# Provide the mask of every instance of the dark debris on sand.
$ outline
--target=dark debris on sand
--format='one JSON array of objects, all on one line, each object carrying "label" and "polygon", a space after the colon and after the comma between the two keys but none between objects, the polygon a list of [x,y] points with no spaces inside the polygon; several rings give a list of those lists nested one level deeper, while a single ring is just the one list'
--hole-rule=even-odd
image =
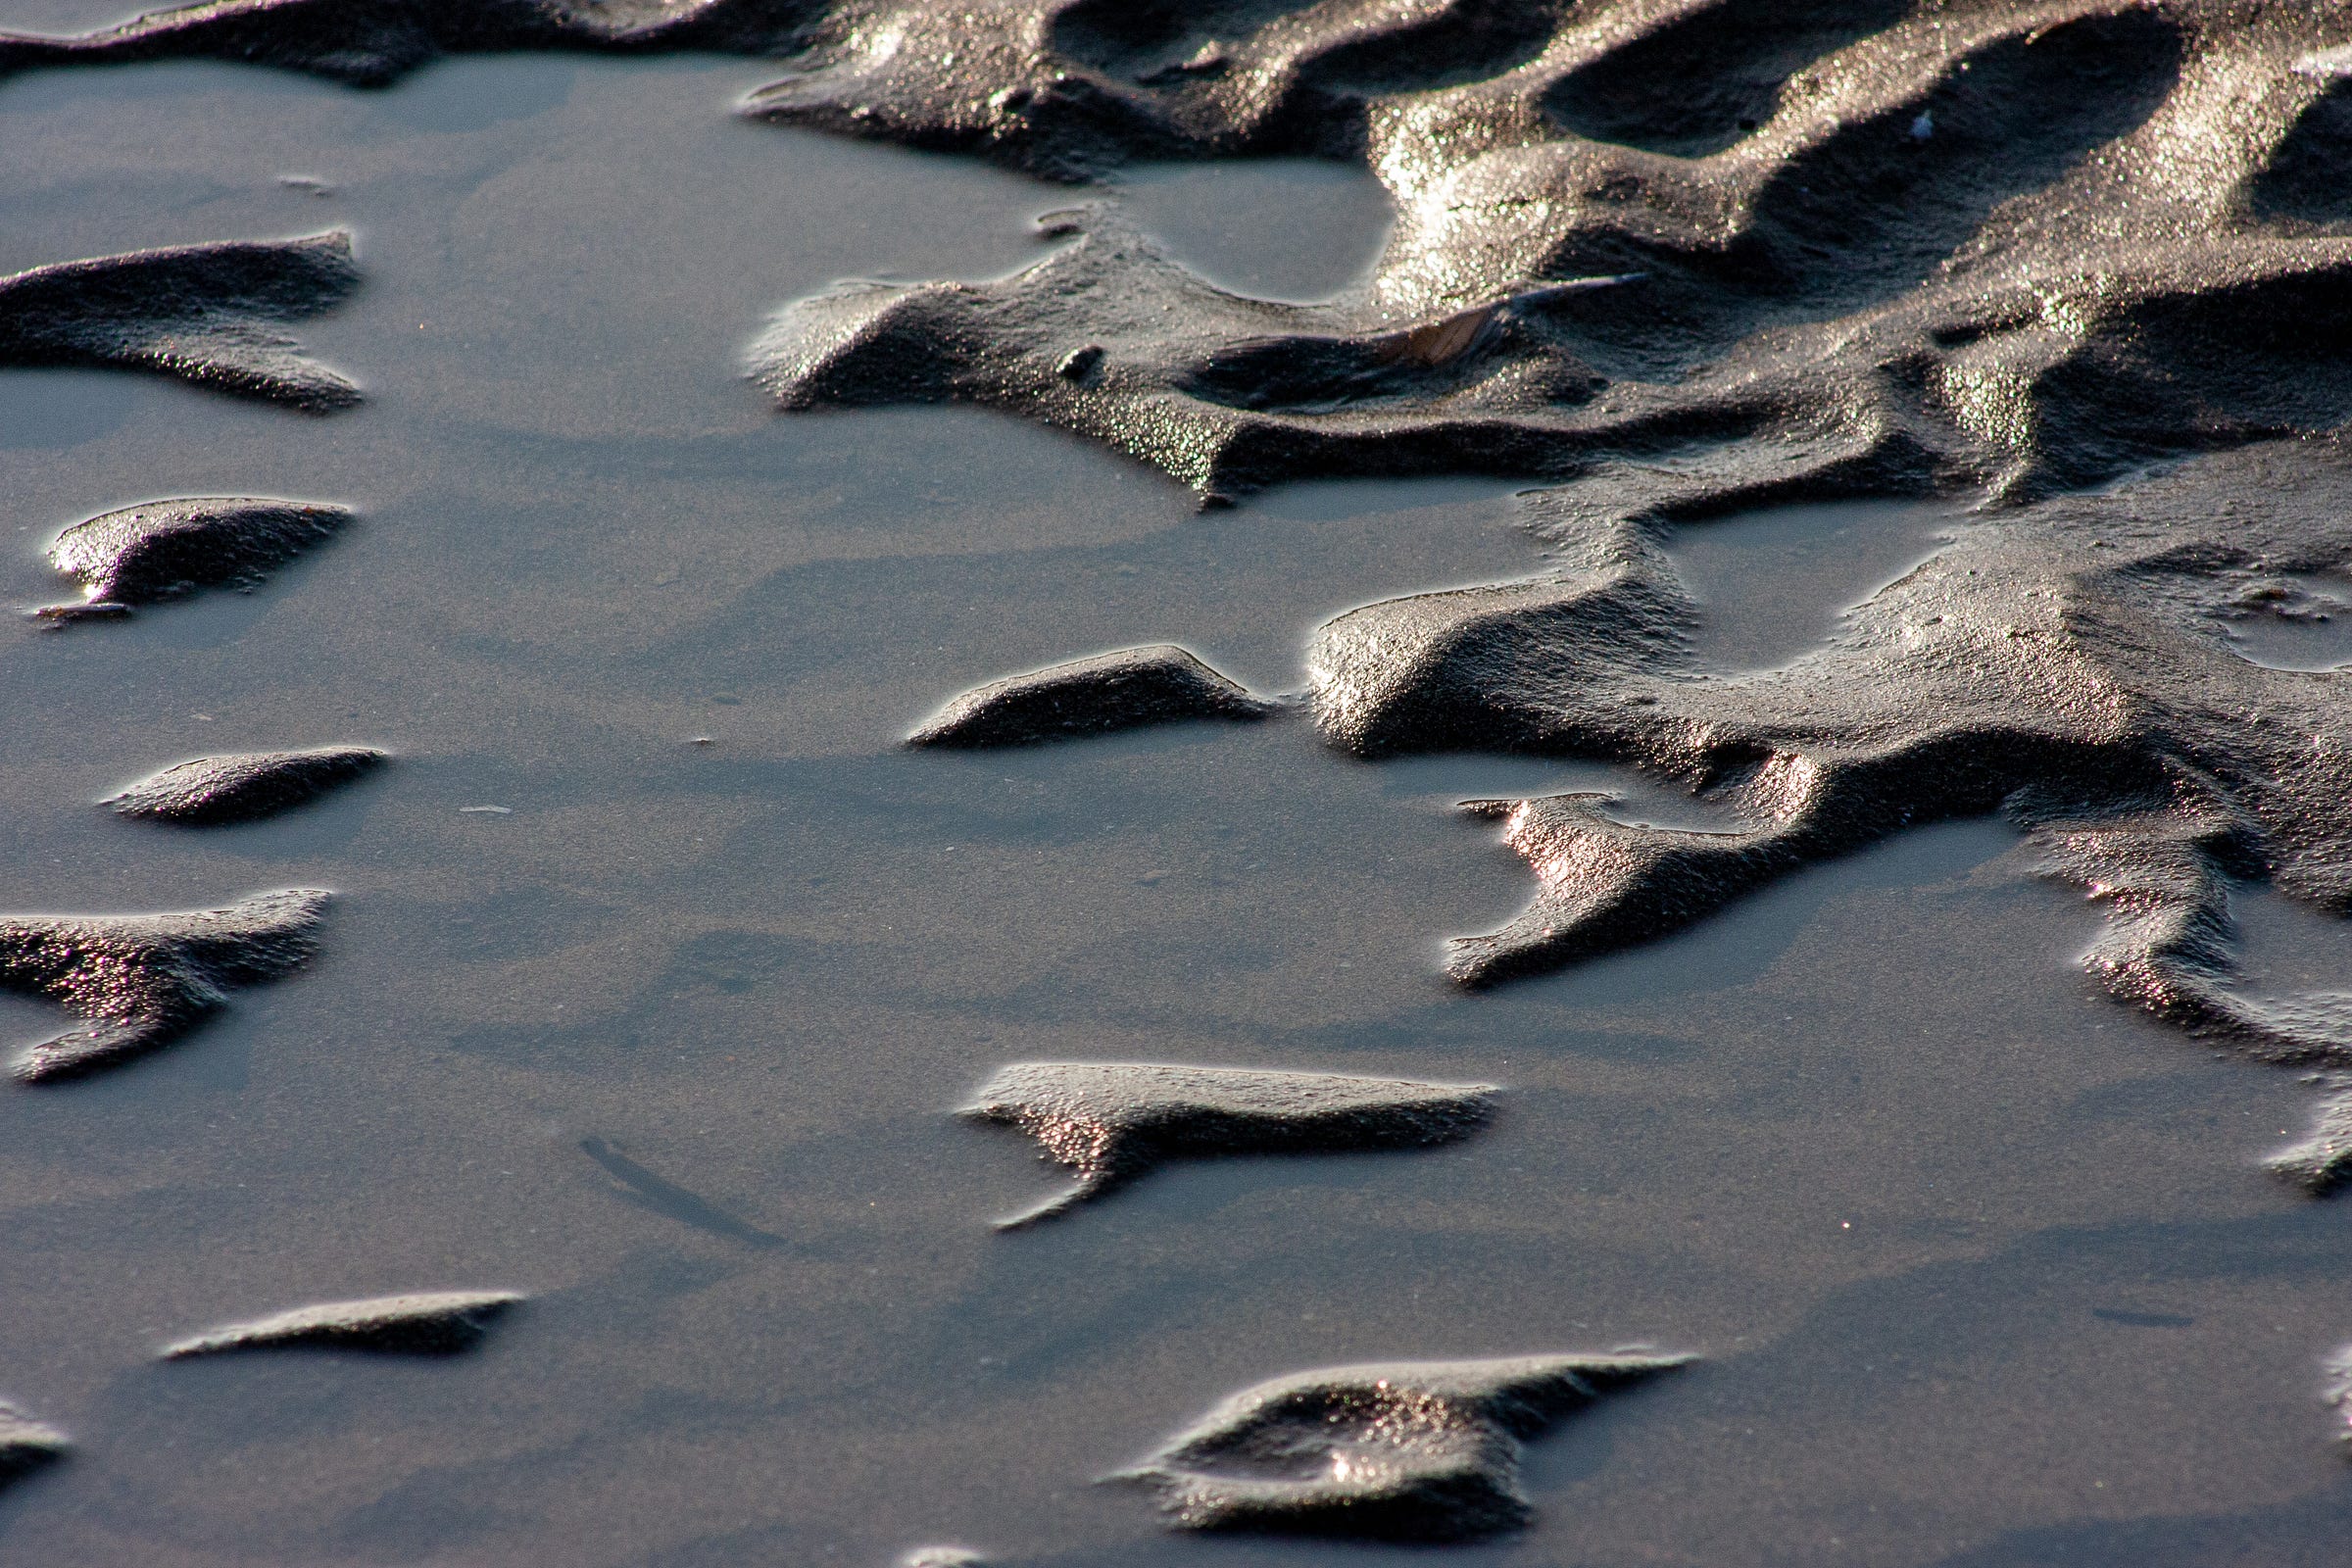
[{"label": "dark debris on sand", "polygon": [[220,825],[258,820],[296,808],[374,770],[386,760],[383,751],[363,747],[324,747],[305,750],[236,754],[196,759],[170,766],[129,786],[100,803],[128,817],[186,825]]},{"label": "dark debris on sand", "polygon": [[1176,1159],[1257,1153],[1338,1152],[1432,1147],[1463,1139],[1487,1123],[1497,1089],[1490,1085],[1434,1083],[1333,1074],[1128,1063],[1032,1062],[1000,1068],[958,1113],[970,1119],[1014,1126],[1038,1142],[1047,1157],[1076,1175],[1078,1186],[1001,1225],[1006,1229],[1056,1214]]},{"label": "dark debris on sand", "polygon": [[218,1328],[169,1346],[159,1353],[166,1360],[242,1351],[294,1348],[344,1349],[409,1355],[448,1355],[470,1349],[482,1341],[496,1321],[525,1298],[511,1290],[422,1293],[316,1304]]},{"label": "dark debris on sand", "polygon": [[1462,1542],[1524,1525],[1532,1512],[1518,1480],[1521,1444],[1607,1393],[1690,1362],[1690,1356],[1621,1352],[1349,1366],[1306,1372],[1262,1383],[1232,1396],[1140,1463],[1112,1478],[1148,1484],[1176,1523],[1192,1529],[1245,1529],[1425,1542]]},{"label": "dark debris on sand", "polygon": [[313,317],[339,303],[359,281],[348,233],[336,231],[292,240],[214,243],[165,248],[47,266],[0,278],[0,365],[32,368],[94,366],[140,369],[311,413],[331,413],[357,404],[361,393],[348,379],[301,356],[297,344],[264,323]]},{"label": "dark debris on sand", "polygon": [[293,889],[255,895],[221,908],[165,915],[0,916],[0,987],[53,1002],[84,1021],[80,1026],[23,1051],[14,1063],[15,1076],[26,1083],[61,1081],[104,1070],[177,1039],[226,1003],[228,991],[280,978],[304,964],[317,950],[317,932],[332,895],[314,889]]}]

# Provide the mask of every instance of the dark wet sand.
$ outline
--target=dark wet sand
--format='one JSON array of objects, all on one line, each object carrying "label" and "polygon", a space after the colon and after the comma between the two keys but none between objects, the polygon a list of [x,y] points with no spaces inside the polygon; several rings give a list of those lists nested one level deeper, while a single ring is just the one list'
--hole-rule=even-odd
[{"label": "dark wet sand", "polygon": [[[1073,195],[979,167],[738,123],[725,111],[766,65],[443,64],[381,95],[208,66],[26,76],[0,87],[0,270],[155,245],[356,229],[364,288],[298,335],[370,401],[323,421],[100,371],[0,373],[10,605],[59,596],[39,552],[65,524],[165,495],[279,495],[352,506],[360,521],[261,589],[0,642],[6,907],[28,912],[190,908],[289,885],[337,891],[320,960],[139,1065],[60,1092],[0,1095],[0,1398],[74,1435],[76,1452],[0,1496],[0,1554],[52,1564],[877,1564],[919,1543],[962,1540],[1022,1563],[1385,1562],[1385,1548],[1165,1536],[1137,1493],[1093,1486],[1234,1390],[1304,1367],[1658,1345],[1706,1358],[1529,1446],[1530,1531],[1456,1553],[1477,1564],[2317,1564],[2335,1560],[2352,1508],[2318,1365],[2352,1330],[2344,1219],[2260,1172],[2304,1114],[2293,1077],[2229,1061],[2092,994],[2074,962],[2099,917],[1990,822],[1943,825],[1787,882],[1668,943],[1490,996],[1460,996],[1436,978],[1438,942],[1516,911],[1531,882],[1457,799],[1627,783],[1599,768],[1488,758],[1352,762],[1292,723],[1183,728],[1013,754],[909,754],[898,737],[975,682],[1100,649],[1172,640],[1258,691],[1296,690],[1304,634],[1330,612],[1385,595],[1538,570],[1500,482],[1321,483],[1202,514],[1175,484],[1072,440],[966,410],[773,416],[737,366],[767,311],[845,275],[987,277],[1036,254],[1027,220]],[[950,1113],[1004,1061],[1125,1058],[1497,1083],[1509,1092],[1492,1130],[1434,1152],[1175,1166],[1071,1224],[1004,1237],[987,1225],[1049,1190],[1027,1149]],[[1928,547],[1936,522],[1887,507],[1867,552],[1802,546],[1864,515],[1710,523],[1672,546],[1704,598],[1728,584],[1788,618],[1724,617],[1726,668],[1786,658]],[[532,1308],[469,1358],[394,1365],[354,1355],[152,1362],[168,1341],[298,1303],[449,1288],[527,1290]],[[197,835],[123,822],[91,803],[182,758],[334,743],[385,746],[396,764],[300,813]],[[2325,986],[2352,969],[2339,928],[2249,898],[2248,970]],[[1249,171],[1270,220],[1238,223],[1206,168],[1146,194],[1214,275],[1216,235],[1270,227],[1284,188]],[[1346,284],[1378,241],[1360,232],[1301,258],[1233,257],[1230,275],[1307,295]],[[36,1038],[58,1015],[8,1001],[7,1040]]]}]

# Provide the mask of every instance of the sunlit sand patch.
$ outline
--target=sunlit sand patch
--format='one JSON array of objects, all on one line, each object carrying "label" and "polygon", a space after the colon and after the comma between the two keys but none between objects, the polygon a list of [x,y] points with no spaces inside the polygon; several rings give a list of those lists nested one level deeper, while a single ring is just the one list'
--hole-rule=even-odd
[{"label": "sunlit sand patch", "polygon": [[253,589],[277,567],[331,538],[352,520],[350,513],[341,507],[281,501],[209,498],[155,502],[104,514],[66,528],[49,547],[50,564],[83,585],[84,602],[41,609],[35,615],[54,622],[125,616],[136,607],[169,601],[208,588]]},{"label": "sunlit sand patch", "polygon": [[317,1304],[220,1327],[168,1346],[159,1354],[169,1360],[242,1351],[279,1349],[340,1349],[415,1355],[449,1355],[472,1348],[484,1339],[493,1324],[525,1298],[513,1290],[423,1293]]},{"label": "sunlit sand patch", "polygon": [[0,277],[0,367],[98,366],[144,370],[314,414],[335,413],[359,403],[362,394],[349,379],[302,355],[297,344],[267,323],[316,316],[342,301],[359,282],[349,233],[337,230],[299,239],[186,245],[59,264]]},{"label": "sunlit sand patch", "polygon": [[63,1081],[113,1067],[180,1038],[226,1003],[229,991],[277,979],[304,965],[317,950],[317,933],[332,895],[318,889],[294,889],[255,895],[218,909],[154,915],[19,916],[0,918],[0,987],[51,1001],[85,1021],[78,1027],[20,1052],[13,1066],[14,1075],[25,1084]]},{"label": "sunlit sand patch", "polygon": [[123,816],[185,825],[219,825],[256,820],[297,808],[375,770],[387,759],[384,751],[364,747],[323,747],[297,751],[251,753],[199,758],[172,765],[136,782],[100,802]]},{"label": "sunlit sand patch", "polygon": [[999,1069],[958,1113],[970,1119],[1012,1125],[1038,1141],[1046,1156],[1077,1176],[1078,1186],[1000,1224],[1000,1228],[1016,1228],[1063,1212],[1173,1160],[1242,1154],[1326,1152],[1424,1148],[1465,1139],[1488,1121],[1497,1090],[1490,1085],[1441,1084],[1331,1074],[1125,1063],[1035,1062]]},{"label": "sunlit sand patch", "polygon": [[1275,704],[1255,696],[1180,648],[1159,646],[1115,651],[991,682],[956,697],[907,738],[912,746],[950,748],[1016,746],[1187,720],[1256,720],[1275,711]]},{"label": "sunlit sand patch", "polygon": [[1337,1367],[1271,1380],[1230,1397],[1142,1462],[1113,1478],[1149,1485],[1176,1523],[1192,1529],[1266,1529],[1438,1542],[1475,1539],[1524,1524],[1533,1511],[1517,1481],[1520,1445],[1605,1394],[1690,1362],[1691,1356],[1624,1351],[1601,1355],[1563,1355]]}]

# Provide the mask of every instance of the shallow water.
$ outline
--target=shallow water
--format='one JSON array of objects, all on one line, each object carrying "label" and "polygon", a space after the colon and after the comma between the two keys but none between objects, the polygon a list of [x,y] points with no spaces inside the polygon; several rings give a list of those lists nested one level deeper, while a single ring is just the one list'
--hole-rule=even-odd
[{"label": "shallow water", "polygon": [[1156,238],[1172,257],[1215,284],[1256,298],[1302,302],[1325,300],[1367,278],[1394,224],[1395,213],[1387,191],[1362,165],[1298,159],[1268,159],[1206,164],[1167,164],[1132,166],[1118,176],[1116,201],[1129,219]]},{"label": "shallow water", "polygon": [[1844,612],[1933,555],[1964,519],[1951,503],[1850,502],[1788,506],[1738,517],[1683,525],[1667,541],[1667,553],[1699,605],[1699,626],[1692,649],[1705,666],[1736,671],[1779,667],[1835,635]]},{"label": "shallow water", "polygon": [[2278,607],[2291,612],[2266,612],[2260,605],[2233,607],[2243,612],[2221,622],[2226,644],[2242,659],[2271,668],[2311,671],[2335,669],[2352,662],[2352,583],[2321,574],[2281,573],[2265,585],[2279,596]]},{"label": "shallow water", "polygon": [[84,33],[130,20],[153,8],[139,6],[136,0],[12,0],[7,24],[10,29],[38,35],[67,36]]},{"label": "shallow water", "polygon": [[[246,492],[347,503],[361,522],[265,587],[0,645],[6,903],[19,910],[178,908],[297,883],[340,891],[321,960],[140,1066],[65,1089],[0,1095],[1,1394],[75,1435],[75,1457],[0,1497],[6,1550],[43,1563],[878,1563],[918,1543],[960,1539],[1019,1561],[1302,1565],[1395,1558],[1376,1547],[1166,1536],[1136,1494],[1090,1485],[1242,1385],[1310,1365],[1653,1343],[1708,1358],[1530,1448],[1533,1530],[1456,1553],[1480,1564],[2329,1562],[2352,1512],[2315,1364],[2348,1333],[2344,1225],[2256,1168],[2303,1115],[2292,1078],[2228,1062],[2090,994],[2072,961],[2099,919],[1989,822],[1949,823],[1792,879],[1670,942],[1484,996],[1436,979],[1437,942],[1507,918],[1530,879],[1456,800],[1598,786],[1645,821],[1696,808],[1602,767],[1466,756],[1368,766],[1323,749],[1297,719],[968,756],[906,753],[897,738],[972,682],[1106,647],[1176,640],[1261,691],[1295,689],[1310,626],[1370,598],[1540,569],[1499,482],[1319,484],[1204,514],[1165,479],[1055,435],[969,410],[772,416],[736,368],[765,312],[843,275],[987,277],[1038,254],[1027,220],[1072,194],[964,164],[744,124],[726,111],[768,66],[461,61],[371,95],[230,68],[142,68],[0,85],[0,268],[193,240],[356,227],[367,283],[351,306],[297,332],[371,400],[322,420],[99,372],[0,372],[0,458],[14,529],[0,598],[31,606],[60,592],[37,553],[65,523],[150,496]],[[987,1228],[1055,1184],[1021,1142],[949,1114],[998,1065],[1030,1058],[1128,1058],[1494,1081],[1508,1090],[1490,1133],[1434,1152],[1179,1166],[1039,1232]],[[1935,545],[1924,512],[1811,510],[1689,527],[1668,544],[1713,615],[1701,653],[1733,668],[1784,662],[1833,631],[1839,610]],[[535,1294],[479,1355],[441,1363],[296,1356],[156,1365],[152,1350],[200,1328],[313,1300],[471,1286]],[[118,821],[91,802],[181,757],[340,741],[391,748],[384,773],[285,819],[200,834]],[[1236,253],[1229,274],[1324,289],[1369,229],[1289,261]],[[2249,916],[2250,965],[2327,968]],[[49,1010],[7,1003],[9,1039],[54,1025]],[[1215,271],[1216,224],[1170,236]],[[1165,214],[1217,210],[1205,170]]]}]

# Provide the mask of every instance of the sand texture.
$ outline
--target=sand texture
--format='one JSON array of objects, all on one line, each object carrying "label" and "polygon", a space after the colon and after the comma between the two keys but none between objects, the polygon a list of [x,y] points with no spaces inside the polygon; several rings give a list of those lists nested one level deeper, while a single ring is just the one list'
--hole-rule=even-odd
[{"label": "sand texture", "polygon": [[993,682],[958,696],[908,737],[911,746],[976,748],[1026,744],[1195,719],[1250,720],[1264,717],[1273,708],[1179,648],[1165,646],[1115,651]]},{"label": "sand texture", "polygon": [[1607,1392],[1687,1364],[1690,1357],[1623,1352],[1332,1368],[1276,1379],[1238,1393],[1122,1476],[1156,1489],[1167,1511],[1190,1529],[1259,1527],[1423,1541],[1466,1541],[1523,1524],[1531,1510],[1518,1486],[1519,1444]]},{"label": "sand texture", "polygon": [[1467,1137],[1488,1119],[1495,1090],[1487,1085],[1445,1085],[1322,1074],[1121,1063],[1044,1062],[1009,1065],[991,1077],[958,1114],[1016,1127],[1040,1143],[1045,1156],[1070,1169],[1079,1186],[1002,1225],[1007,1228],[1032,1222],[1107,1192],[1169,1160],[1228,1154],[1428,1148]]},{"label": "sand texture", "polygon": [[317,889],[294,889],[250,896],[224,907],[165,915],[0,916],[0,987],[47,999],[85,1021],[81,1026],[23,1051],[13,1070],[24,1083],[41,1083],[88,1075],[173,1041],[226,1003],[229,991],[277,979],[304,964],[316,951],[316,934],[331,895]]},{"label": "sand texture", "polygon": [[397,1354],[451,1355],[477,1346],[495,1322],[523,1298],[519,1293],[500,1291],[416,1293],[362,1300],[319,1303],[216,1328],[170,1345],[159,1353],[168,1360],[243,1351],[293,1348],[348,1349]]},{"label": "sand texture", "polygon": [[349,235],[338,231],[286,241],[188,245],[50,265],[0,277],[0,364],[27,367],[101,365],[147,370],[309,413],[333,413],[358,403],[360,391],[342,375],[301,355],[299,345],[267,323],[316,315],[338,303],[358,282]]},{"label": "sand texture", "polygon": [[101,802],[127,817],[188,825],[212,825],[258,820],[297,807],[375,770],[385,760],[385,753],[366,747],[324,747],[285,752],[239,754],[196,759],[170,766],[134,783]]},{"label": "sand texture", "polygon": [[0,476],[10,500],[1,799],[0,1010],[26,1092],[0,1096],[0,1387],[41,1420],[0,1406],[0,1556],[185,1568],[396,1562],[686,1568],[772,1561],[1328,1568],[1394,1542],[1494,1567],[2319,1568],[2345,1535],[2352,1115],[2352,4],[2337,0],[218,0],[136,17],[110,0],[23,0],[0,29]]},{"label": "sand texture", "polygon": [[242,499],[188,499],[140,505],[90,518],[62,532],[47,552],[52,565],[83,585],[85,603],[44,608],[35,613],[46,619],[117,618],[137,606],[171,600],[208,587],[253,588],[273,569],[327,539],[350,520],[348,513],[338,507]]}]

